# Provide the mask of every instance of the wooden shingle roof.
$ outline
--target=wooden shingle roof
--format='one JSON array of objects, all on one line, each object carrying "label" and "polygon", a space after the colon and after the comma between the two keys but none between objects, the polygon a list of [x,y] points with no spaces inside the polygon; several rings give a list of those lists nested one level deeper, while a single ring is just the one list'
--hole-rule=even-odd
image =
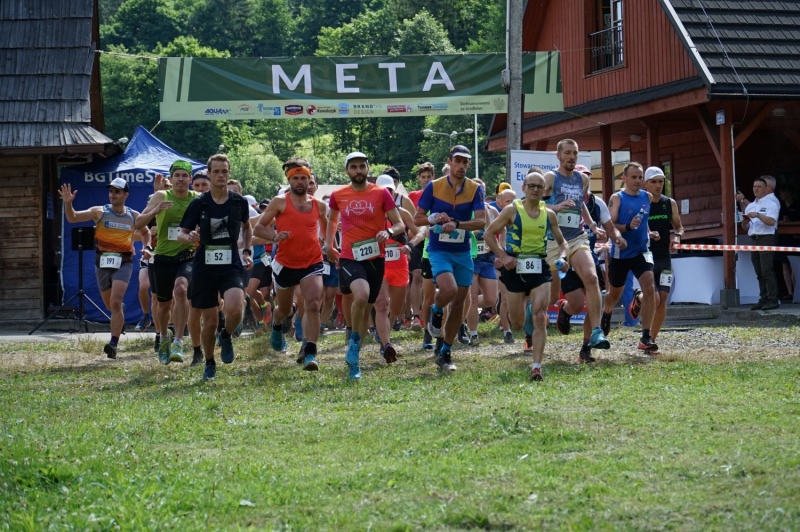
[{"label": "wooden shingle roof", "polygon": [[16,0],[0,2],[0,148],[75,148],[80,146],[109,144],[113,141],[90,126],[91,120],[90,89],[95,50],[92,35],[94,0]]},{"label": "wooden shingle roof", "polygon": [[800,98],[800,3],[796,0],[659,0],[691,57],[709,91],[709,97],[738,96],[792,98]]}]

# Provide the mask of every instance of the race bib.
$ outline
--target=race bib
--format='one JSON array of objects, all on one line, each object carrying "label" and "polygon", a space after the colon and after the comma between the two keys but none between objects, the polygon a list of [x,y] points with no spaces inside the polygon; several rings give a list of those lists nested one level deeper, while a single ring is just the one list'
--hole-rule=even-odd
[{"label": "race bib", "polygon": [[385,248],[385,261],[396,261],[400,259],[401,255],[400,250],[400,246],[397,244],[388,244]]},{"label": "race bib", "polygon": [[673,282],[673,272],[670,270],[663,270],[660,275],[659,281],[659,285],[662,286],[671,287]]},{"label": "race bib", "polygon": [[205,250],[205,264],[210,265],[230,265],[232,262],[232,253],[229,246],[207,246]]},{"label": "race bib", "polygon": [[580,213],[570,212],[562,212],[557,213],[557,220],[560,227],[574,228],[578,228],[580,224],[581,217]]},{"label": "race bib", "polygon": [[122,257],[120,253],[102,253],[100,257],[100,263],[99,267],[103,269],[120,269],[122,262]]},{"label": "race bib", "polygon": [[542,260],[540,257],[533,255],[517,255],[516,273],[521,274],[538,274],[542,273]]},{"label": "race bib", "polygon": [[276,260],[273,260],[271,263],[273,275],[275,276],[279,275],[282,270],[283,266]]},{"label": "race bib", "polygon": [[[461,229],[456,229],[450,233],[443,233],[445,232],[439,234],[439,242],[458,243],[464,243],[466,231]],[[451,236],[451,235],[455,233],[455,236]]]},{"label": "race bib", "polygon": [[154,262],[155,255],[151,253],[151,255],[148,261],[146,262],[149,264],[153,264]]},{"label": "race bib", "polygon": [[177,241],[177,238],[180,231],[180,226],[178,225],[171,225],[168,229],[168,240],[173,241]]},{"label": "race bib", "polygon": [[654,264],[654,260],[652,252],[648,251],[644,252],[643,251],[643,256],[646,262],[650,264]]},{"label": "race bib", "polygon": [[323,261],[323,275],[330,275],[331,271],[331,266],[329,262],[325,261]]},{"label": "race bib", "polygon": [[380,248],[375,238],[365,240],[353,243],[352,249],[355,260],[359,261],[368,260],[380,256]]},{"label": "race bib", "polygon": [[477,254],[480,255],[486,254],[490,252],[490,250],[487,245],[485,241],[478,241],[477,244]]},{"label": "race bib", "polygon": [[271,258],[270,254],[266,253],[260,258],[260,259],[263,265],[267,267],[271,266]]}]

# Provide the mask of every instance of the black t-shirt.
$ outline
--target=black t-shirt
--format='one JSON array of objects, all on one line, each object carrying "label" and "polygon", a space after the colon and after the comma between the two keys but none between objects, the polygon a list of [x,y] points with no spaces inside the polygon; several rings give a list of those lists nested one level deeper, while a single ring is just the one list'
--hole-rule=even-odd
[{"label": "black t-shirt", "polygon": [[783,221],[785,217],[788,218],[788,221],[793,222],[800,221],[800,206],[796,200],[788,207],[782,200],[779,205],[781,205],[779,217],[779,221]]},{"label": "black t-shirt", "polygon": [[672,227],[671,219],[672,215],[672,206],[670,198],[662,195],[657,203],[650,203],[650,212],[648,216],[648,222],[649,230],[658,232],[660,236],[659,240],[651,239],[649,245],[650,251],[653,253],[654,259],[670,259],[670,231]]},{"label": "black t-shirt", "polygon": [[249,207],[247,201],[238,194],[228,191],[228,198],[224,204],[217,204],[208,191],[191,202],[183,216],[180,226],[191,231],[199,226],[201,238],[200,245],[195,256],[199,264],[205,264],[205,246],[225,246],[231,249],[231,264],[241,266],[238,250],[237,242],[242,222],[249,220]]}]

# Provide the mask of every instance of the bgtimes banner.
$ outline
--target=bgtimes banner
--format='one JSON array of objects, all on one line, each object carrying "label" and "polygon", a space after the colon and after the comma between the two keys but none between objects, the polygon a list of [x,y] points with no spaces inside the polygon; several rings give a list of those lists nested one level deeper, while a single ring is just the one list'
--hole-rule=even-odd
[{"label": "bgtimes banner", "polygon": [[[276,58],[163,58],[159,59],[160,115],[163,121],[373,117],[504,113],[507,108],[507,95],[499,82],[506,63],[504,54],[460,54],[451,55]],[[559,55],[556,51],[523,53],[523,90],[526,112],[563,111]]]}]

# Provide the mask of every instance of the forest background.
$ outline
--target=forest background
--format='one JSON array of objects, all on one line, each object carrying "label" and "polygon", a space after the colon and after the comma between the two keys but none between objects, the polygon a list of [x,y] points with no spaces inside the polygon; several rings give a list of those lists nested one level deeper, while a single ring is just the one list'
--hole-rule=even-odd
[{"label": "forest background", "polygon": [[[320,184],[348,182],[343,166],[345,153],[357,150],[369,155],[374,174],[391,165],[398,169],[407,190],[418,189],[414,171],[424,160],[433,162],[438,171],[446,160],[450,139],[441,135],[423,135],[424,128],[446,133],[474,128],[474,115],[394,118],[350,118],[344,119],[159,122],[157,57],[254,57],[379,55],[445,53],[505,53],[505,1],[493,0],[100,0],[101,66],[106,132],[111,138],[130,137],[138,124],[150,129],[167,144],[190,157],[203,161],[223,144],[232,162],[232,176],[243,182],[244,191],[259,199],[273,196],[284,181],[280,163],[293,155],[309,159]],[[480,175],[491,192],[505,177],[505,154],[479,150]],[[478,139],[485,140],[492,115],[478,115]],[[460,134],[454,140],[474,149],[474,135]],[[474,177],[474,167],[467,175]]]}]

